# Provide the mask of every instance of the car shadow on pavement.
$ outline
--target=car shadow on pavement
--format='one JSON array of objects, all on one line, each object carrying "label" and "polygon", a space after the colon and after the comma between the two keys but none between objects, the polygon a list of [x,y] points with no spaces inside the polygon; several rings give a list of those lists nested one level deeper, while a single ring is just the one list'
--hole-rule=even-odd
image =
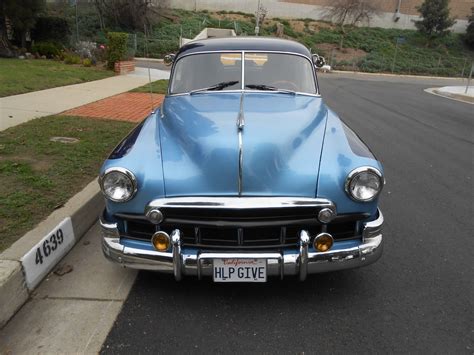
[{"label": "car shadow on pavement", "polygon": [[[316,343],[307,335],[327,332],[329,326],[330,332],[339,333],[342,324],[347,323],[345,330],[358,329],[354,323],[369,322],[374,298],[378,296],[383,277],[378,267],[370,267],[309,276],[305,282],[299,282],[295,276],[284,280],[272,278],[266,283],[213,283],[211,278],[198,279],[189,277],[177,283],[172,276],[144,271],[140,272],[120,315],[102,348],[101,354],[128,353],[135,350],[175,353],[177,348],[182,353],[196,352],[213,353],[264,353],[276,348],[280,352],[298,353],[308,349],[313,349]],[[317,344],[328,350],[336,345],[338,336]],[[153,334],[158,334],[163,341],[155,341]],[[318,320],[331,319],[330,325]]]},{"label": "car shadow on pavement", "polygon": [[310,275],[301,283],[296,276],[286,277],[283,281],[275,277],[271,278],[265,283],[214,283],[209,276],[200,280],[193,277],[186,277],[178,283],[172,275],[143,271],[139,273],[134,287],[136,291],[142,289],[152,293],[158,291],[161,295],[178,299],[182,297],[189,303],[190,292],[195,300],[201,297],[219,299],[234,298],[240,300],[239,302],[246,303],[251,299],[253,303],[257,301],[267,302],[268,297],[286,299],[297,296],[303,298],[310,297],[312,302],[316,296],[322,300],[328,297],[332,299],[339,297],[346,298],[351,295],[360,295],[367,287],[366,282],[372,283],[368,274],[372,272],[366,268]]}]

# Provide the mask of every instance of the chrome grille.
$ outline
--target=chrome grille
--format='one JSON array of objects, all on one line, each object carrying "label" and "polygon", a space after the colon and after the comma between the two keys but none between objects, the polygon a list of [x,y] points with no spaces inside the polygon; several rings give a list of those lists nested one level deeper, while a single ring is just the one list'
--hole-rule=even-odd
[{"label": "chrome grille", "polygon": [[310,219],[312,223],[281,225],[281,220],[279,224],[267,226],[239,225],[242,221],[221,221],[232,225],[219,226],[224,223],[217,222],[215,226],[207,222],[203,225],[186,223],[170,223],[169,218],[159,226],[152,224],[142,217],[134,218],[128,214],[126,218],[122,215],[125,227],[122,237],[139,240],[149,241],[154,233],[160,229],[170,234],[175,229],[180,229],[183,247],[196,247],[210,249],[271,249],[297,247],[300,230],[305,229],[313,237],[324,231],[331,233],[335,240],[344,240],[360,238],[357,222],[361,215],[356,215],[333,222],[326,226],[317,223],[315,218]]}]

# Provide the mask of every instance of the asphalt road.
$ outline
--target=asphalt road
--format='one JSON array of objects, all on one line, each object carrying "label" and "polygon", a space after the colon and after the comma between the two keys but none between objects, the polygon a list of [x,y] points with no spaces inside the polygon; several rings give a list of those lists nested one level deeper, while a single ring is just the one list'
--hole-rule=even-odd
[{"label": "asphalt road", "polygon": [[196,352],[209,353],[387,353],[474,353],[474,318],[473,177],[474,106],[427,94],[422,89],[431,86],[443,86],[443,82],[377,77],[366,79],[342,75],[326,75],[319,78],[325,100],[366,142],[384,164],[387,181],[381,201],[386,222],[384,227],[385,243],[384,255],[378,262],[365,268],[312,276],[304,284],[290,278],[282,282],[273,280],[266,284],[218,284],[190,279],[177,283],[170,277],[147,272],[140,273],[119,317],[102,348],[103,353],[143,353],[147,352],[180,353]]}]

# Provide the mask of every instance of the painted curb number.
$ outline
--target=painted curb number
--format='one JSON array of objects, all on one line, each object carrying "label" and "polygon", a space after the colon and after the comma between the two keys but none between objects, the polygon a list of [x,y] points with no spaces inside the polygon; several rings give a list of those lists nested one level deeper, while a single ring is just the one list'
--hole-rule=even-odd
[{"label": "painted curb number", "polygon": [[27,253],[21,260],[25,275],[27,287],[31,289],[37,286],[42,279],[47,275],[56,264],[72,247],[75,239],[72,225],[71,218],[67,217]]},{"label": "painted curb number", "polygon": [[[42,244],[42,248],[38,247],[36,249],[36,256],[35,260],[36,264],[43,264],[43,256],[48,257],[53,252],[57,250],[58,245],[62,244],[62,243],[64,239],[64,235],[62,229],[58,229],[57,232],[52,234],[49,238],[49,241],[47,238]],[[43,255],[42,253],[41,251],[43,251]]]}]

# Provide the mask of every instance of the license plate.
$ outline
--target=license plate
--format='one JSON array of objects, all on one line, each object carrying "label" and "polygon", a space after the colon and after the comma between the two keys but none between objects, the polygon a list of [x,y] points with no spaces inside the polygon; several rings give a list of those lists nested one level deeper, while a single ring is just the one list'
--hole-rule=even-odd
[{"label": "license plate", "polygon": [[267,277],[266,266],[267,268],[267,263],[266,259],[213,259],[213,278],[214,282],[266,282]]}]

